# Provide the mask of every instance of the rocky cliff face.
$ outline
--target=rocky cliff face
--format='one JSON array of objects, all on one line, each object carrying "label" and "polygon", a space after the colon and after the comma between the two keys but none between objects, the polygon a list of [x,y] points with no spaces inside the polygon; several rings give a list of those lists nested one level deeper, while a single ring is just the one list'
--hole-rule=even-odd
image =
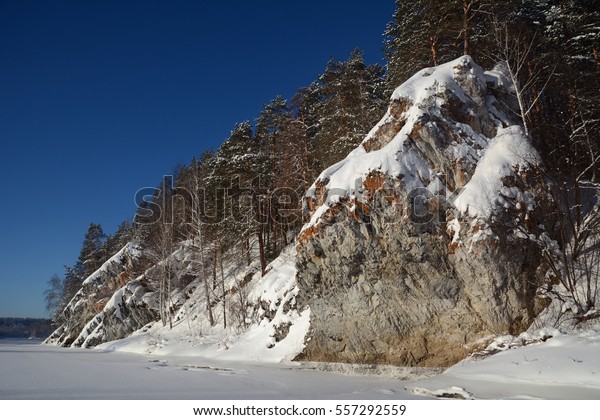
[{"label": "rocky cliff face", "polygon": [[82,286],[66,307],[62,314],[63,322],[43,343],[69,347],[93,347],[102,342],[122,338],[145,325],[145,324],[158,318],[153,295],[148,286],[145,276],[138,276],[141,267],[145,265],[142,249],[136,243],[129,243],[83,282]]},{"label": "rocky cliff face", "polygon": [[357,149],[345,159],[323,172],[305,197],[305,207],[312,217],[300,234],[297,249],[297,279],[300,289],[299,302],[311,308],[311,325],[302,359],[404,365],[447,366],[461,359],[492,335],[522,332],[546,303],[535,296],[544,276],[540,251],[528,237],[544,231],[542,208],[547,205],[548,196],[540,175],[540,158],[511,116],[515,106],[510,94],[513,88],[500,67],[487,73],[467,56],[438,67],[422,70],[394,92],[388,112]]},{"label": "rocky cliff face", "polygon": [[[171,345],[190,354],[236,360],[262,360],[273,362],[292,359],[302,350],[311,312],[304,307],[302,312],[297,310],[296,297],[298,291],[295,275],[295,250],[293,246],[286,247],[279,257],[268,265],[266,275],[262,277],[257,254],[252,264],[248,265],[235,251],[226,252],[222,278],[215,278],[210,274],[200,275],[198,254],[191,241],[182,241],[166,259],[172,270],[171,292],[168,298],[171,321],[164,324],[160,319],[160,308],[156,280],[164,274],[160,267],[166,260],[149,259],[146,255],[152,253],[131,242],[106,262],[103,266],[84,281],[81,288],[64,310],[62,317],[64,321],[44,343],[52,345],[91,348],[110,341],[129,338],[118,343],[107,344],[107,348],[138,352],[142,348],[145,353],[160,353]],[[210,323],[207,310],[210,306],[215,323]],[[210,302],[207,301],[205,279],[208,283]],[[210,261],[205,260],[205,266],[211,266]]]}]

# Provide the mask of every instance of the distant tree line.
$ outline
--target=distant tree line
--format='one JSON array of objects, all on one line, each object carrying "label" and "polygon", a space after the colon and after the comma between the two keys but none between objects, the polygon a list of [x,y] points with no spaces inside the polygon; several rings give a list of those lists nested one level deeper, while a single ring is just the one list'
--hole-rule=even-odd
[{"label": "distant tree line", "polygon": [[0,338],[45,338],[52,332],[53,328],[51,320],[47,319],[29,318],[0,318]]}]

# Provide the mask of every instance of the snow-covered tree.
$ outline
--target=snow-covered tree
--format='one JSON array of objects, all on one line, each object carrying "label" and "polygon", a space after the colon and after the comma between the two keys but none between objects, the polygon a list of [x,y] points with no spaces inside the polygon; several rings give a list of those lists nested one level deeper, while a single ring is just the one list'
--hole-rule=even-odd
[{"label": "snow-covered tree", "polygon": [[[463,8],[462,1],[426,0],[396,0],[396,8],[384,34],[385,38],[385,53],[388,67],[387,76],[389,88],[393,89],[405,81],[417,71],[425,67],[430,67],[457,57],[460,53],[460,38],[461,28],[463,24],[459,22]],[[466,13],[472,14],[473,4]],[[471,32],[465,32],[464,36],[469,37]]]},{"label": "snow-covered tree", "polygon": [[318,158],[324,168],[342,159],[362,141],[372,126],[379,120],[387,103],[384,96],[383,69],[377,65],[365,66],[362,52],[355,48],[347,61],[340,61],[330,60],[324,72],[319,78],[318,83],[315,87],[319,101],[316,105],[314,111],[317,116],[317,131],[315,135],[315,145]]},{"label": "snow-covered tree", "polygon": [[85,235],[81,251],[80,250],[79,260],[82,264],[84,269],[83,276],[84,278],[88,276],[98,269],[107,258],[105,250],[102,246],[106,237],[106,235],[100,225],[92,223],[88,228]]},{"label": "snow-covered tree", "polygon": [[56,273],[48,280],[47,288],[44,292],[44,298],[46,306],[46,311],[50,314],[52,318],[56,324],[59,319],[60,312],[64,296],[65,290],[63,281]]}]

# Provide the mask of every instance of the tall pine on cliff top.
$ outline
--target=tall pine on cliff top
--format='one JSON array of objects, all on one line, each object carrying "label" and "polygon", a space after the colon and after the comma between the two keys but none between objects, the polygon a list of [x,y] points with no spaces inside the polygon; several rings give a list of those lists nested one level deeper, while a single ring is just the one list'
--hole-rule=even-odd
[{"label": "tall pine on cliff top", "polygon": [[318,129],[315,139],[318,157],[322,163],[322,167],[326,167],[342,159],[352,150],[359,145],[375,122],[379,119],[387,103],[384,94],[384,87],[382,82],[383,68],[377,65],[365,65],[362,52],[355,48],[347,61],[340,61],[330,60],[325,71],[319,78],[315,91],[320,100],[314,109],[318,119]]}]

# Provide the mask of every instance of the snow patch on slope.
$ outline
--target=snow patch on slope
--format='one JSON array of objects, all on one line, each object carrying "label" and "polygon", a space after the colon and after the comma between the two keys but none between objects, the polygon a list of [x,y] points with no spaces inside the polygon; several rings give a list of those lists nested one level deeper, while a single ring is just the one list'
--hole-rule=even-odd
[{"label": "snow patch on slope", "polygon": [[[439,108],[444,103],[427,104],[432,95],[432,91],[449,90],[465,102],[465,95],[455,79],[455,68],[471,58],[463,57],[458,59],[434,68],[427,68],[416,74],[395,90],[391,98],[393,100],[405,100],[411,105],[403,115],[406,119],[404,126],[389,143],[379,150],[367,151],[365,146],[376,134],[380,128],[394,118],[389,109],[381,120],[369,133],[361,145],[352,151],[346,158],[323,171],[306,195],[313,198],[318,182],[325,183],[328,193],[322,209],[315,213],[309,225],[314,224],[325,211],[327,206],[338,202],[341,197],[361,198],[362,184],[367,175],[377,172],[402,179],[405,189],[409,190],[425,186],[438,177],[409,141],[409,134],[414,130],[414,125],[426,112],[439,114]],[[483,80],[483,74],[479,67],[474,67],[472,78]]]},{"label": "snow patch on slope", "polygon": [[[466,102],[467,99],[461,86],[459,86],[456,80],[457,73],[456,68],[460,67],[467,61],[472,60],[467,55],[436,67],[426,68],[420,71],[415,74],[400,86],[394,90],[391,99],[394,100],[406,99],[414,103],[425,102],[431,99],[431,90],[443,86],[447,87],[457,94],[461,101]],[[478,66],[472,68],[469,77],[478,84],[480,88],[485,89],[483,82],[485,78],[483,70]]]}]

